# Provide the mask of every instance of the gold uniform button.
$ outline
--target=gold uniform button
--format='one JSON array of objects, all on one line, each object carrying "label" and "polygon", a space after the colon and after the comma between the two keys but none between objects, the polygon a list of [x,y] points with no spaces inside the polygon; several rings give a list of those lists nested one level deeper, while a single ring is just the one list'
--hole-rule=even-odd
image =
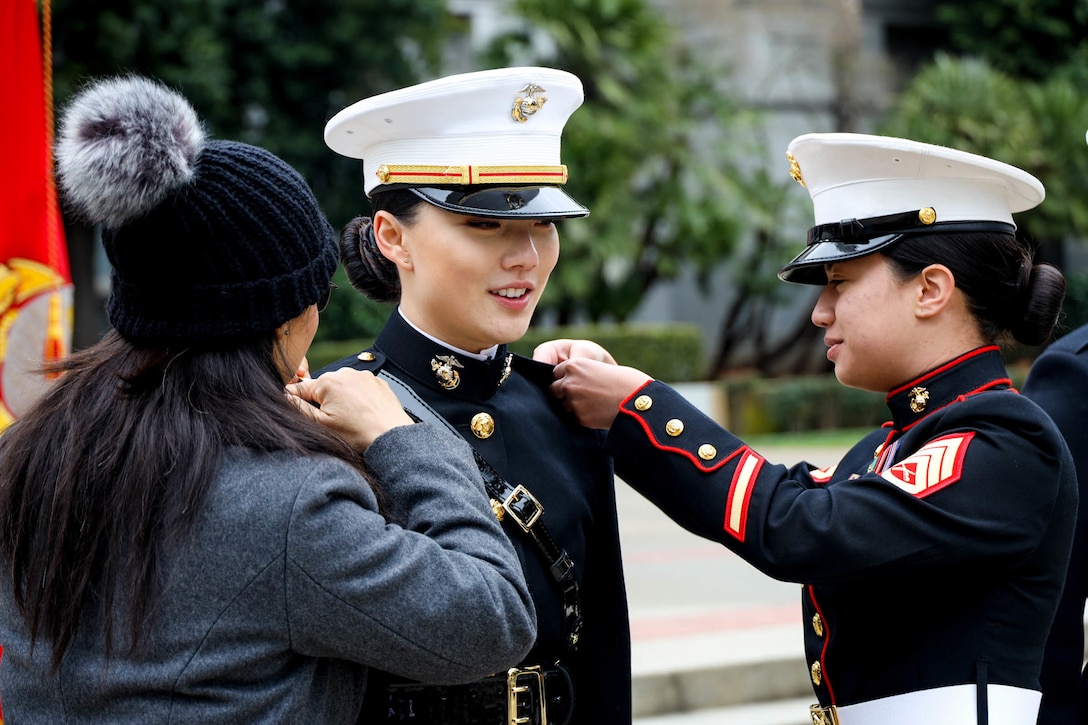
[{"label": "gold uniform button", "polygon": [[375,357],[374,353],[368,351],[364,351],[357,355],[357,359],[368,362],[373,361]]},{"label": "gold uniform button", "polygon": [[814,685],[819,686],[822,681],[822,669],[819,661],[814,661],[811,666],[811,678]]},{"label": "gold uniform button", "polygon": [[651,408],[653,403],[652,398],[647,395],[639,395],[634,402],[634,407],[640,411],[645,411]]},{"label": "gold uniform button", "polygon": [[665,430],[668,435],[672,437],[680,436],[684,430],[684,423],[678,419],[671,419],[666,423]]},{"label": "gold uniform button", "polygon": [[495,429],[495,425],[493,417],[489,414],[482,412],[477,414],[471,419],[470,428],[475,436],[481,439],[489,438],[493,434]]},{"label": "gold uniform button", "polygon": [[698,450],[698,455],[703,459],[708,461],[714,459],[717,454],[716,448],[710,444],[703,444]]},{"label": "gold uniform button", "polygon": [[824,628],[820,614],[818,612],[812,616],[812,625],[815,632],[818,637],[823,637],[824,633]]}]

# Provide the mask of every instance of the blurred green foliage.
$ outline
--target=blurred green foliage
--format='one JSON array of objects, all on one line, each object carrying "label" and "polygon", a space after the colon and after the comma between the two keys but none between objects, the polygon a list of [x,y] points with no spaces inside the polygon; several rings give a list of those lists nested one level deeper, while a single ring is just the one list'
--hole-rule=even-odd
[{"label": "blurred green foliage", "polygon": [[740,435],[863,427],[877,427],[889,418],[884,394],[861,390],[844,386],[832,375],[785,378],[755,378],[724,381],[720,383],[724,393],[730,429]]},{"label": "blurred green foliage", "polygon": [[937,16],[948,30],[953,45],[959,52],[985,58],[996,67],[1015,76],[1036,79],[1048,79],[1063,68],[1088,67],[1088,3],[1083,0],[960,0],[937,3]]},{"label": "blurred green foliage", "polygon": [[976,58],[958,58],[940,53],[903,91],[881,125],[879,132],[952,147],[988,156],[1019,167],[1039,177],[1046,189],[1046,200],[1040,207],[1017,216],[1018,232],[1043,245],[1043,254],[1060,261],[1059,245],[1069,237],[1088,238],[1088,147],[1085,143],[1085,129],[1088,122],[1088,95],[1069,77],[1059,74],[1040,82],[1015,77],[995,69],[989,62]]},{"label": "blurred green foliage", "polygon": [[173,0],[53,0],[53,30],[55,101],[62,106],[75,89],[92,77],[135,72],[157,78],[182,92],[192,103],[214,137],[240,140],[263,146],[300,170],[310,183],[336,228],[364,208],[360,162],[335,155],[323,143],[323,127],[332,114],[363,97],[415,82],[438,72],[446,39],[454,27],[443,0]]},{"label": "blurred green foliage", "polygon": [[495,39],[486,60],[489,65],[540,64],[569,70],[583,80],[586,102],[570,119],[563,133],[563,161],[571,171],[566,188],[593,211],[589,218],[563,224],[563,255],[540,305],[554,311],[560,324],[586,319],[625,321],[654,282],[674,278],[687,262],[700,269],[698,283],[706,286],[709,272],[732,251],[741,230],[732,178],[736,168],[730,128],[741,114],[720,81],[730,75],[689,52],[672,26],[644,0],[512,0],[511,11],[523,21],[523,28]]},{"label": "blurred green foliage", "polygon": [[559,338],[588,339],[597,342],[610,352],[619,364],[636,368],[657,379],[673,383],[701,380],[705,378],[703,344],[701,332],[697,326],[688,324],[653,325],[649,324],[591,324],[555,328],[544,330],[531,328],[525,336],[509,346],[512,351],[531,357],[534,348],[543,341]]},{"label": "blurred green foliage", "polygon": [[1066,276],[1067,286],[1066,298],[1063,307],[1063,316],[1059,324],[1059,328],[1055,335],[1059,337],[1083,325],[1088,324],[1088,273],[1083,272]]}]

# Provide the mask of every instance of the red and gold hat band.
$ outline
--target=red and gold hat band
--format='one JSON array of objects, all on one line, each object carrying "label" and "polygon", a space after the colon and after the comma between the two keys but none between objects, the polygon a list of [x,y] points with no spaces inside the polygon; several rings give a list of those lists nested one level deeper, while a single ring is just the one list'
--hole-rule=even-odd
[{"label": "red and gold hat band", "polygon": [[383,164],[374,172],[382,184],[427,184],[450,185],[507,184],[564,184],[568,178],[567,165],[549,166],[481,166],[397,165]]}]

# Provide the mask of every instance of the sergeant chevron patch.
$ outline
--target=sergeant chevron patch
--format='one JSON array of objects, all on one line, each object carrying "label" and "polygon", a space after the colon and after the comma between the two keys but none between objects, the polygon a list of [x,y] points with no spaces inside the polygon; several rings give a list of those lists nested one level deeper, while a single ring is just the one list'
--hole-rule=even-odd
[{"label": "sergeant chevron patch", "polygon": [[726,502],[725,511],[724,529],[740,541],[744,542],[747,520],[748,507],[753,487],[762,465],[766,460],[750,449],[745,448],[741,453],[740,458],[735,470]]},{"label": "sergeant chevron patch", "polygon": [[940,437],[933,440],[902,461],[893,465],[881,474],[882,477],[914,496],[922,498],[961,479],[963,462],[969,444],[974,436],[974,432],[967,432]]}]

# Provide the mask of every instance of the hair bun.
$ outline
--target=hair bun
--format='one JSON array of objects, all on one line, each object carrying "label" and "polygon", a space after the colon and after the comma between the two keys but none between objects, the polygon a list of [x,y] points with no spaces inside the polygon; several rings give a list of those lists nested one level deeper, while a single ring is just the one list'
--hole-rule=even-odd
[{"label": "hair bun", "polygon": [[195,111],[185,98],[160,83],[141,77],[129,76],[99,81],[81,91],[67,108],[59,131],[56,153],[59,184],[67,202],[90,222],[115,229],[152,210],[172,192],[192,179],[197,158],[204,147],[206,135]]}]

